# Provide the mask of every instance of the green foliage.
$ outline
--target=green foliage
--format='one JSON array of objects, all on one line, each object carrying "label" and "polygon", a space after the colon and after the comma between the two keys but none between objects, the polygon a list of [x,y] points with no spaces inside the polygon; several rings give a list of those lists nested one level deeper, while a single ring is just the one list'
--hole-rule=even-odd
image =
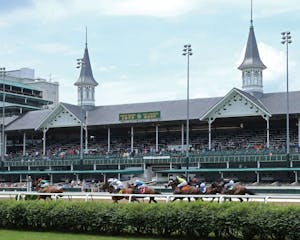
[{"label": "green foliage", "polygon": [[205,239],[209,236],[215,235],[219,239],[258,239],[295,240],[300,239],[300,206],[291,206],[287,207],[260,203],[239,203],[235,202],[229,203],[191,202],[193,203],[182,202],[163,204],[139,204],[135,203],[127,204],[117,204],[93,202],[38,201],[0,201],[0,228],[4,229],[13,228],[44,231],[79,232],[92,233],[98,234],[163,236],[168,238]]}]

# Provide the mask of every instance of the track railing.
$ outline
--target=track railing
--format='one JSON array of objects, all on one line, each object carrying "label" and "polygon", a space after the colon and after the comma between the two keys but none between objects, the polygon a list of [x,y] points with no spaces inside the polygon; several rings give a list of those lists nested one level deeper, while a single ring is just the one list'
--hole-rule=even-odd
[{"label": "track railing", "polygon": [[187,195],[179,194],[180,195],[169,194],[111,194],[103,192],[75,192],[53,193],[24,192],[16,191],[2,191],[0,194],[0,199],[12,199],[21,200],[25,199],[25,195],[31,195],[50,196],[54,200],[59,199],[70,200],[68,201],[75,200],[91,201],[96,200],[109,200],[114,196],[128,198],[128,202],[132,202],[133,198],[143,199],[147,200],[151,197],[155,197],[156,200],[167,203],[171,201],[176,198],[181,199],[187,201],[189,198],[193,200],[197,199],[201,199],[205,201],[211,201],[213,200],[221,203],[231,198],[234,201],[239,201],[239,199],[243,199],[245,201],[254,201],[267,203],[270,202],[291,202],[300,203],[300,194],[294,194],[278,195],[272,194],[264,195],[266,194],[250,195],[224,195],[220,194],[214,195]]}]

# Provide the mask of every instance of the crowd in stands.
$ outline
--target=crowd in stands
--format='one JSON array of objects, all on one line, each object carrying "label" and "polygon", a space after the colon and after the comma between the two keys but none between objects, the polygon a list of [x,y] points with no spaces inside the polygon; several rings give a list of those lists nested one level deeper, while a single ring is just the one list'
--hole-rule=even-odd
[{"label": "crowd in stands", "polygon": [[[211,150],[208,150],[208,140],[207,133],[200,133],[191,131],[190,136],[190,144],[189,151],[193,154],[208,154],[225,151],[233,153],[245,152],[248,153],[284,153],[286,149],[286,134],[284,130],[270,130],[270,147],[266,148],[266,133],[262,131],[248,130],[235,132],[233,131],[223,131],[217,132],[212,135]],[[111,139],[110,152],[107,152],[107,140],[103,138],[96,138],[88,144],[89,148],[85,154],[94,155],[100,155],[124,157],[133,157],[139,155],[149,155],[158,154],[162,155],[169,154],[179,154],[183,152],[181,142],[182,140],[180,132],[172,132],[167,133],[160,133],[159,138],[159,148],[157,152],[155,142],[155,135],[137,134],[134,137],[134,147],[132,152],[131,147],[130,136],[119,136]],[[26,152],[23,157],[23,149],[10,147],[5,160],[16,160],[31,161],[35,159],[42,159],[46,160],[57,159],[62,159],[76,157],[80,154],[80,144],[75,142],[67,144],[52,143],[48,141],[48,145],[46,149],[46,155],[43,157],[42,142],[38,144],[26,148]],[[291,152],[299,152],[297,131],[290,133],[291,139]]]}]

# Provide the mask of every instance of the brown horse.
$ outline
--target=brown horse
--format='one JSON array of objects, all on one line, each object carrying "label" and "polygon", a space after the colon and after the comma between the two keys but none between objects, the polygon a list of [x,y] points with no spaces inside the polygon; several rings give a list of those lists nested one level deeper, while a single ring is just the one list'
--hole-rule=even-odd
[{"label": "brown horse", "polygon": [[[156,194],[161,194],[160,192],[147,186],[141,189],[138,189],[136,185],[135,187],[132,183],[131,185],[129,185],[132,189],[133,187],[133,192],[136,194],[151,194],[149,195]],[[153,201],[155,203],[157,203],[157,200],[156,202],[155,197],[150,197],[149,199],[149,203],[151,203]]]},{"label": "brown horse", "polygon": [[[117,192],[114,187],[108,184],[102,186],[107,187],[108,192],[110,193],[127,194],[134,194],[133,188],[124,188],[120,190]],[[129,196],[112,196],[112,199],[114,203],[118,203],[118,201],[124,199],[124,198],[128,200],[129,200]],[[132,197],[131,199],[134,203],[134,201],[139,202],[139,201],[136,197]]]},{"label": "brown horse", "polygon": [[[193,195],[197,195],[201,194],[199,188],[195,186],[193,186],[187,185],[181,188],[181,189],[177,187],[178,183],[176,180],[169,180],[167,187],[171,186],[173,193],[174,194],[178,195],[179,194],[185,194],[189,195],[189,194]],[[183,200],[183,198],[181,197],[175,197],[172,201],[172,202],[177,200],[178,199]],[[189,203],[191,201],[189,197],[188,198]],[[198,199],[197,197],[196,201]]]},{"label": "brown horse", "polygon": [[[37,180],[33,182],[33,187],[35,187],[37,192],[42,193],[62,193],[64,192],[62,188],[58,188],[57,186],[50,185],[43,188],[40,187],[39,184],[42,179],[40,178],[38,179]],[[46,200],[47,198],[50,199],[51,199],[51,195],[44,195],[40,194],[42,195],[38,195],[37,199],[42,199]]]},{"label": "brown horse", "polygon": [[[221,192],[220,191],[214,184],[210,184],[212,185],[206,187],[206,189],[205,193],[200,192],[201,196],[202,194],[205,195],[214,195]],[[216,197],[212,197],[212,200],[211,201],[213,202],[215,198]],[[203,200],[203,198],[200,199]]]},{"label": "brown horse", "polygon": [[[246,187],[236,183],[234,184],[232,189],[225,189],[224,183],[222,182],[220,183],[215,183],[216,189],[219,193],[227,195],[254,195],[256,194],[252,191],[246,188]],[[240,197],[238,198],[242,203],[243,199],[243,198]],[[230,201],[233,199],[229,198]],[[226,201],[226,198],[225,199]]]}]

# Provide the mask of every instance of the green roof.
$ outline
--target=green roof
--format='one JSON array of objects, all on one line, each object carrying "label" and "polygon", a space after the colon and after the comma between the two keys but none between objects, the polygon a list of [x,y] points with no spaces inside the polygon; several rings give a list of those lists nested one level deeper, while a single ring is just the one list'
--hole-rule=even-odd
[{"label": "green roof", "polygon": [[[281,171],[300,171],[300,168],[194,168],[196,169],[191,168],[187,171],[190,173],[207,172],[258,172]],[[157,172],[164,173],[184,173],[188,170],[184,169],[171,169],[167,170],[163,170]]]},{"label": "green roof", "polygon": [[134,169],[122,170],[114,169],[112,170],[71,170],[61,170],[63,171],[55,170],[51,170],[39,171],[35,170],[29,171],[24,170],[16,171],[0,171],[0,175],[4,175],[23,174],[73,174],[98,173],[110,173],[119,174],[117,173],[124,174],[139,174],[144,173],[144,170],[140,169]]}]

